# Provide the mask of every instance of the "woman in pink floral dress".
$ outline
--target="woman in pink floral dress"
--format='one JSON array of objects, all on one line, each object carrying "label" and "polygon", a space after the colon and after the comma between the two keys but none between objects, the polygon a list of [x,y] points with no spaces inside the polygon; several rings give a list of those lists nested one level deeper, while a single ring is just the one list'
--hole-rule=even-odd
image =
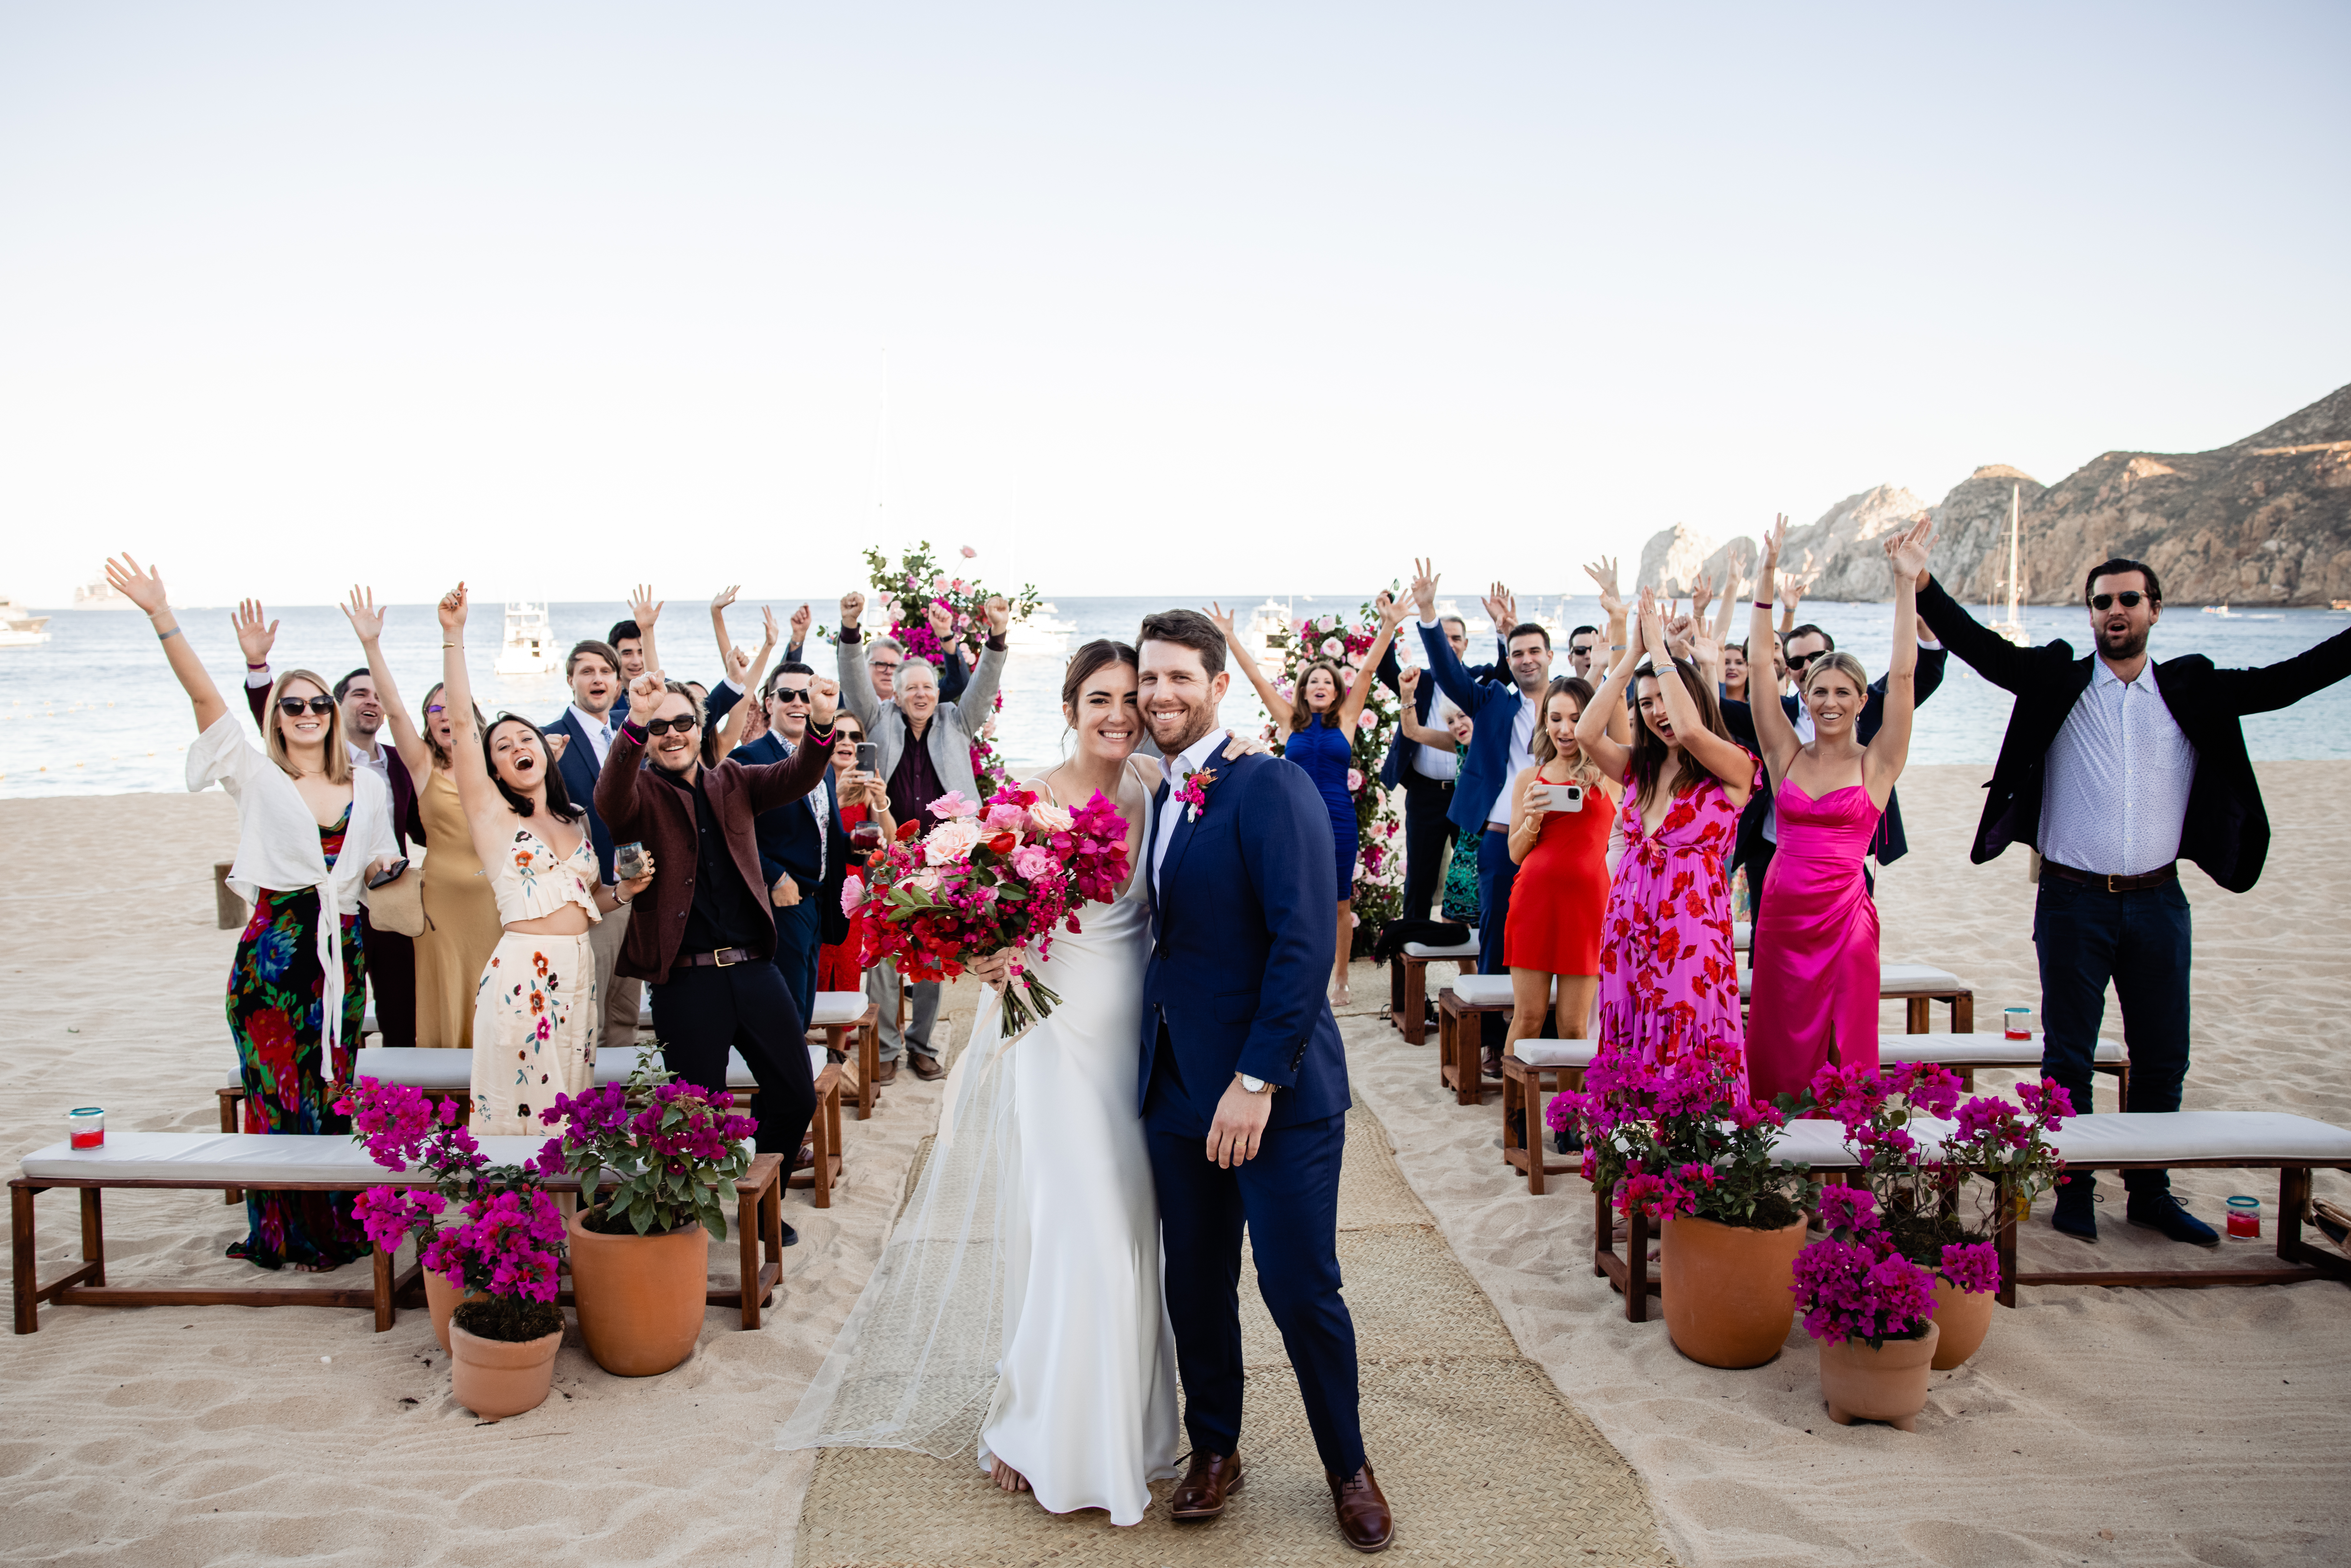
[{"label": "woman in pink floral dress", "polygon": [[[1740,813],[1762,778],[1761,765],[1726,732],[1711,682],[1667,651],[1660,611],[1646,588],[1627,646],[1578,724],[1577,739],[1595,765],[1625,781],[1624,848],[1603,920],[1598,997],[1600,1055],[1630,1051],[1641,1061],[1662,1064],[1701,1056],[1729,1062],[1744,1083],[1743,1038],[1726,865],[1732,852]],[[1609,738],[1604,725],[1631,680],[1640,720],[1629,747]],[[1672,669],[1671,680],[1642,663],[1646,649]]]}]

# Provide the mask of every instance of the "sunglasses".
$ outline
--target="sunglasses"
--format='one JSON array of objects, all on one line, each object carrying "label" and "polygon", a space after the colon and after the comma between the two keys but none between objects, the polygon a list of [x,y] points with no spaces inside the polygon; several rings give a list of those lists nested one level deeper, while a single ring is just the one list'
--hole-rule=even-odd
[{"label": "sunglasses", "polygon": [[331,696],[320,695],[307,699],[292,696],[280,697],[277,703],[280,711],[287,716],[298,716],[306,711],[322,716],[335,710],[337,704]]},{"label": "sunglasses", "polygon": [[863,742],[865,737],[862,731],[841,728],[835,728],[835,746],[844,743],[855,744]]},{"label": "sunglasses", "polygon": [[2137,591],[2125,591],[2118,593],[2102,593],[2092,596],[2089,601],[2090,605],[2095,611],[2105,612],[2117,602],[2126,608],[2136,608],[2149,597]]},{"label": "sunglasses", "polygon": [[1802,670],[1813,659],[1820,656],[1820,650],[1810,653],[1789,653],[1785,657],[1785,662],[1792,670]]},{"label": "sunglasses", "polygon": [[810,704],[811,699],[809,688],[789,688],[778,686],[771,693],[774,700],[784,703]]},{"label": "sunglasses", "polygon": [[690,715],[669,719],[658,719],[647,721],[643,726],[649,736],[657,737],[673,732],[682,735],[688,734],[699,727],[699,719]]}]

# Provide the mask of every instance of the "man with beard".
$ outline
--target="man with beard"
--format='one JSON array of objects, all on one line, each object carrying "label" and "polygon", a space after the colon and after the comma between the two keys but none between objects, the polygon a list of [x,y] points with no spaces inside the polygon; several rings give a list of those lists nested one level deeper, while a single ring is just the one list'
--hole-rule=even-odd
[{"label": "man with beard", "polygon": [[757,841],[756,817],[800,800],[822,785],[831,757],[834,702],[829,690],[814,691],[804,742],[787,761],[752,765],[728,758],[706,768],[699,763],[704,716],[687,688],[648,668],[630,685],[631,713],[614,738],[593,792],[597,810],[617,841],[643,842],[653,863],[653,882],[635,900],[618,967],[620,974],[649,983],[654,1022],[669,1071],[714,1092],[726,1089],[728,1049],[739,1051],[759,1085],[752,1104],[758,1149],[796,1155],[816,1106],[802,1014],[775,962],[776,931]]},{"label": "man with beard", "polygon": [[[2351,674],[2351,631],[2268,668],[2219,670],[2202,654],[2152,663],[2147,646],[2163,605],[2158,573],[2139,561],[2115,557],[2091,569],[2084,588],[2095,653],[2077,660],[2064,641],[2020,649],[1980,625],[1935,580],[1920,591],[1918,612],[1953,653],[2016,698],[1970,857],[1980,864],[2021,841],[2042,854],[2034,925],[2043,989],[2043,1074],[2065,1087],[2078,1114],[2092,1109],[2092,1061],[2110,980],[2121,1007],[2131,1069],[2125,1111],[2178,1111],[2189,1061],[2191,922],[2176,862],[2184,856],[2231,893],[2250,890],[2262,867],[2271,832],[2239,723],[2241,715],[2283,708]],[[2179,1206],[2162,1170],[2125,1171],[2127,1219],[2179,1241],[2215,1247],[2215,1232]],[[2082,1171],[2061,1186],[2052,1223],[2063,1233],[2095,1240],[2095,1176]]]}]

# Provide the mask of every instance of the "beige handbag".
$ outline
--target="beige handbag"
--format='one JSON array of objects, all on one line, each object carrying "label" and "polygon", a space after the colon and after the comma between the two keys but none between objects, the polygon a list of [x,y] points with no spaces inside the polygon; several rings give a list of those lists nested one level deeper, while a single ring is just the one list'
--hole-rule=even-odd
[{"label": "beige handbag", "polygon": [[411,937],[422,936],[426,925],[421,890],[421,869],[413,860],[395,879],[382,885],[367,890],[366,904],[369,922],[374,928]]}]

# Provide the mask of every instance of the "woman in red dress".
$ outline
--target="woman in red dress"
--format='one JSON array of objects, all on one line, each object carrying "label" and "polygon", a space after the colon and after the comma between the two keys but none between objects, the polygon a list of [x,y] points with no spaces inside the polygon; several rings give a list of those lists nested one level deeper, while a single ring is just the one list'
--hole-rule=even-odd
[{"label": "woman in red dress", "polygon": [[1546,688],[1532,751],[1537,766],[1521,771],[1510,787],[1512,804],[1507,847],[1518,868],[1504,932],[1504,956],[1512,977],[1514,1008],[1503,1048],[1541,1034],[1556,980],[1558,1038],[1586,1039],[1597,983],[1601,925],[1611,883],[1606,854],[1620,790],[1585,755],[1574,732],[1593,688],[1580,677],[1554,678]]}]

